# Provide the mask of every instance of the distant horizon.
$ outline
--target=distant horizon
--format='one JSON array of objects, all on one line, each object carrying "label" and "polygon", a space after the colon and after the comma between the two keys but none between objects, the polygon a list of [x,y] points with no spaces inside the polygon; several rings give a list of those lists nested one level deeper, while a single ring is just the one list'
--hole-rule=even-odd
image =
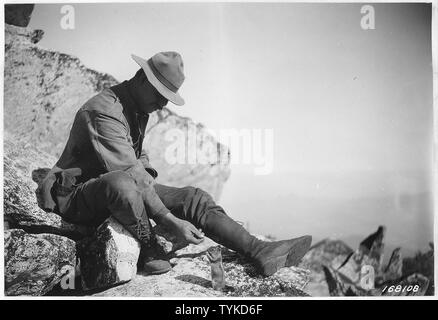
[{"label": "distant horizon", "polygon": [[[289,192],[281,192],[280,186],[276,186],[278,179],[265,178],[260,186],[253,186],[256,193],[260,194],[265,186],[271,190],[274,195],[270,197],[256,200],[258,210],[252,214],[252,222],[249,221],[251,232],[264,235],[271,235],[278,239],[283,239],[310,233],[315,239],[335,238],[342,239],[356,238],[356,245],[367,236],[376,230],[379,225],[385,225],[387,229],[386,240],[392,247],[402,247],[404,253],[427,249],[428,243],[434,241],[433,224],[433,202],[432,177],[425,172],[419,177],[415,175],[409,177],[409,173],[396,175],[392,172],[380,173],[359,172],[341,173],[327,173],[331,178],[319,173],[312,176],[308,173],[301,173],[302,178],[296,173],[283,174],[283,178],[292,181],[284,185]],[[233,200],[233,195],[225,194],[226,198],[230,195],[233,206],[229,213],[234,218],[248,224],[245,218],[245,209],[251,206],[252,199],[246,199],[239,201]],[[274,218],[276,214],[282,218],[275,224],[263,224],[253,222],[266,215]],[[387,186],[387,190],[378,190],[373,194],[360,195],[361,188],[370,189],[374,186]],[[230,182],[238,184],[242,174],[235,176],[231,173]],[[226,208],[228,199],[218,201]],[[364,179],[360,174],[366,174],[369,179]],[[397,192],[394,191],[394,183],[398,188]],[[315,187],[320,180],[319,190]],[[223,192],[227,192],[227,182]],[[271,209],[272,202],[276,205]],[[358,181],[364,185],[358,186]]]}]

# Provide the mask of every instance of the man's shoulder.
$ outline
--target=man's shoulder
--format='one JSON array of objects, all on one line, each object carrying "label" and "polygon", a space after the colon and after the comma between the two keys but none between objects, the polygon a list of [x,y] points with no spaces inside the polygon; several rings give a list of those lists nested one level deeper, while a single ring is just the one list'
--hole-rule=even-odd
[{"label": "man's shoulder", "polygon": [[79,111],[86,111],[95,113],[104,114],[118,119],[122,119],[123,115],[123,108],[118,97],[116,95],[111,89],[104,89],[104,90],[91,98],[81,107]]}]

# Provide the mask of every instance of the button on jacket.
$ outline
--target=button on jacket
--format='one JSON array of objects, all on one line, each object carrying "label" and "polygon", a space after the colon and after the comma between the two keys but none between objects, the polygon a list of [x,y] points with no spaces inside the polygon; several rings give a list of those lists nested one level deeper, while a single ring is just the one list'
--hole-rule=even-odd
[{"label": "button on jacket", "polygon": [[53,211],[62,215],[63,207],[68,205],[69,196],[76,186],[90,179],[112,171],[121,170],[129,174],[135,181],[138,187],[144,191],[145,202],[148,208],[148,214],[152,219],[169,211],[154,191],[154,186],[157,173],[150,165],[146,154],[142,149],[143,140],[148,119],[148,115],[137,112],[136,107],[128,92],[126,81],[120,84],[104,90],[86,102],[77,112],[74,120],[66,146],[59,160],[43,182],[39,191],[42,197],[41,206],[45,211]]}]

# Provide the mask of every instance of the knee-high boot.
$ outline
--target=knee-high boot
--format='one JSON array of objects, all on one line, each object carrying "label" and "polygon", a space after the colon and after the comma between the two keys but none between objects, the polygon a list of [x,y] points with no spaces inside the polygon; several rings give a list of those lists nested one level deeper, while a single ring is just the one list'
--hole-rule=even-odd
[{"label": "knee-high boot", "polygon": [[189,188],[187,195],[184,196],[183,207],[181,214],[182,217],[192,222],[197,228],[201,228],[206,235],[218,243],[247,257],[251,260],[262,274],[268,276],[274,274],[279,268],[290,266],[296,266],[309,249],[311,244],[312,236],[303,236],[298,238],[286,240],[270,242],[262,241],[253,236],[239,224],[228,216],[221,206],[217,205],[209,194],[201,189],[197,188]]},{"label": "knee-high boot", "polygon": [[253,236],[248,231],[235,221],[225,214],[214,212],[205,212],[205,219],[202,227],[205,234],[216,242],[249,258],[255,265],[261,274],[268,276],[273,274],[282,267],[296,266],[307,252],[309,250],[312,240],[312,236],[304,236],[297,238],[286,240],[270,242],[260,240]]}]

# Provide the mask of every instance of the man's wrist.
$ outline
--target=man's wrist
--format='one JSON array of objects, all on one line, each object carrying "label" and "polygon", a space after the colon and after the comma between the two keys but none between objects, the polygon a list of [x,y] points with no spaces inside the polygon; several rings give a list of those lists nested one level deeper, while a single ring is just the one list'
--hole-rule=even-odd
[{"label": "man's wrist", "polygon": [[165,226],[168,225],[176,219],[176,218],[170,211],[168,212],[167,212],[156,217],[158,218],[154,219],[157,224],[160,224]]}]

